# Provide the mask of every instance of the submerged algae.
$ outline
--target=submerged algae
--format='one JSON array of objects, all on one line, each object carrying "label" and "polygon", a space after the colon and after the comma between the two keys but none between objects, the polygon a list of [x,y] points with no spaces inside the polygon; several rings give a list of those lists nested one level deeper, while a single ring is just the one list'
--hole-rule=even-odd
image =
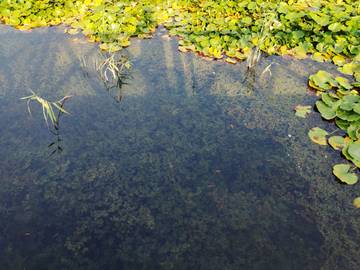
[{"label": "submerged algae", "polygon": [[[1,117],[2,152],[7,155],[1,164],[0,226],[1,230],[2,267],[9,269],[24,267],[35,269],[83,268],[90,269],[160,269],[237,269],[241,268],[274,269],[289,269],[296,265],[302,269],[353,269],[360,257],[356,248],[359,236],[356,210],[349,207],[348,200],[358,189],[345,189],[327,180],[329,172],[322,159],[326,155],[332,159],[342,159],[333,152],[308,144],[307,131],[320,117],[311,113],[307,124],[293,115],[293,108],[300,99],[314,102],[315,97],[304,96],[307,76],[317,68],[305,62],[282,63],[279,58],[263,60],[258,69],[264,68],[274,60],[283,65],[272,69],[273,76],[258,78],[250,84],[242,84],[245,65],[227,65],[217,66],[201,61],[196,61],[196,82],[194,88],[192,71],[193,56],[175,52],[176,42],[156,38],[140,42],[127,50],[134,56],[131,85],[123,89],[124,97],[119,104],[114,101],[93,74],[84,79],[79,63],[54,61],[40,47],[30,53],[43,56],[31,70],[27,70],[26,57],[15,59],[7,58],[5,66],[13,67],[13,74],[3,78],[9,89],[16,89],[21,82],[15,79],[22,77],[44,95],[58,95],[52,89],[67,91],[71,88],[74,96],[66,105],[71,115],[62,118],[63,150],[62,159],[48,158],[49,153],[43,153],[50,135],[42,124],[40,110],[32,120],[26,112],[26,106],[8,94],[0,109],[7,118]],[[77,47],[61,44],[52,46],[53,59],[76,59]],[[58,38],[59,28],[53,28],[47,36],[50,41]],[[36,83],[36,66],[48,77]],[[35,43],[36,36],[29,33],[28,40]],[[145,52],[137,62],[138,51]],[[291,85],[292,94],[285,94]],[[98,53],[90,48],[89,55]],[[295,68],[301,72],[291,72]]]}]

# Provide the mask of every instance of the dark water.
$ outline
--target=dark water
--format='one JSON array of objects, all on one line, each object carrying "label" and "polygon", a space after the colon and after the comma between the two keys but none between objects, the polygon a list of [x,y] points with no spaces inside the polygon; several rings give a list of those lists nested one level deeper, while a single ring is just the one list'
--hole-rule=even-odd
[{"label": "dark water", "polygon": [[[122,88],[118,89],[115,82],[104,82],[93,67],[94,60],[101,57],[96,44],[71,42],[75,37],[84,42],[84,37],[65,35],[63,27],[42,28],[25,34],[6,26],[0,26],[0,152],[0,269],[359,269],[359,211],[352,206],[353,199],[359,196],[359,187],[340,185],[331,173],[333,165],[344,161],[337,151],[312,143],[307,134],[312,127],[319,126],[330,131],[336,129],[313,111],[307,119],[296,117],[293,110],[296,105],[313,105],[319,99],[307,89],[307,77],[320,69],[335,70],[329,65],[316,65],[310,60],[297,61],[291,58],[271,57],[262,59],[255,74],[246,74],[245,63],[235,65],[206,62],[190,53],[185,54],[177,52],[177,39],[161,37],[167,33],[161,29],[156,37],[150,40],[133,39],[131,46],[116,55],[117,59],[131,60],[131,70],[122,77]],[[65,113],[60,117],[58,130],[46,125],[39,101],[30,101],[31,116],[28,111],[26,101],[19,98],[29,95],[28,87],[45,100],[58,101],[70,91],[71,96],[64,104]],[[79,57],[86,62],[87,72],[81,68]],[[259,76],[274,61],[270,73]]]}]

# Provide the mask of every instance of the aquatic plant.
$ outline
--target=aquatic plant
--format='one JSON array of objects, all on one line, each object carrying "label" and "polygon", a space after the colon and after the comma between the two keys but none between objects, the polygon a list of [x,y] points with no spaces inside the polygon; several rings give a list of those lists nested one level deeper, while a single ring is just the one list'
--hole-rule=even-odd
[{"label": "aquatic plant", "polygon": [[[213,121],[217,121],[216,127],[223,125],[210,111],[199,117],[196,109],[191,109],[169,122],[168,112],[161,122],[155,119],[142,129],[130,129],[134,135],[121,137],[117,132],[108,132],[106,142],[115,148],[107,150],[117,152],[111,157],[103,157],[104,148],[99,148],[97,141],[92,143],[91,159],[79,161],[75,158],[63,165],[40,161],[41,165],[50,167],[48,176],[43,174],[41,169],[17,175],[14,181],[1,186],[1,192],[18,197],[21,203],[10,208],[3,207],[6,218],[2,225],[2,232],[8,230],[7,223],[16,220],[19,227],[24,224],[39,232],[41,239],[34,239],[42,249],[32,252],[42,261],[51,261],[54,256],[58,264],[53,268],[82,268],[135,269],[148,268],[152,265],[166,269],[180,268],[235,269],[254,267],[262,270],[275,263],[283,263],[283,269],[288,269],[295,264],[307,264],[302,269],[323,267],[322,258],[328,259],[325,269],[351,269],[359,263],[358,242],[359,228],[356,214],[350,217],[351,210],[345,207],[349,191],[338,190],[308,176],[309,182],[296,178],[300,173],[289,164],[281,176],[273,174],[273,168],[279,164],[287,164],[283,158],[267,167],[261,164],[262,154],[245,165],[257,165],[247,177],[238,178],[232,166],[228,166],[229,175],[237,180],[248,180],[250,185],[261,185],[260,195],[225,189],[226,185],[238,184],[217,182],[220,187],[212,191],[204,179],[204,171],[208,181],[217,181],[208,173],[211,163],[218,164],[218,160],[205,160],[213,155],[229,159],[229,153],[217,150],[220,141],[224,146],[226,140],[238,143],[242,135],[231,137],[223,131],[214,130],[218,141],[206,140],[207,147],[197,146],[195,141],[190,148],[185,148],[192,139],[188,134],[209,138],[209,132],[201,129],[204,125],[213,126]],[[330,2],[294,3],[275,5],[268,3],[246,1],[221,3],[203,1],[199,3],[194,2],[169,4],[170,8],[159,16],[173,25],[172,33],[180,36],[180,47],[185,51],[195,51],[207,57],[222,58],[225,53],[232,61],[247,59],[246,53],[254,50],[261,17],[259,6],[264,5],[278,11],[271,36],[260,47],[269,53],[290,54],[304,59],[309,51],[315,61],[332,61],[343,65],[340,69],[346,72],[353,67],[347,64],[344,56],[357,58],[357,40],[353,38],[358,30],[356,10],[350,1],[342,6]],[[102,48],[109,51],[128,46],[132,33],[149,38],[153,28],[145,30],[132,19],[139,12],[136,8],[144,3],[125,3],[112,6],[113,2],[68,1],[62,10],[59,2],[53,12],[60,15],[71,3],[78,20],[65,18],[64,22],[75,28],[67,33],[76,34],[80,28],[94,41],[103,41]],[[20,4],[3,0],[1,10],[4,22],[14,25],[33,20],[35,26],[44,25],[50,16],[43,18],[40,13],[25,19],[15,12]],[[261,135],[254,133],[248,134],[245,127],[250,127],[257,121],[246,119],[238,108],[238,122],[244,123],[245,146],[232,146],[230,158],[237,159],[250,143],[248,139]],[[317,228],[325,240],[320,252],[316,245],[304,247],[303,233],[311,237],[319,235]],[[166,149],[155,150],[148,145],[173,145],[186,151],[186,155],[176,155]],[[335,172],[347,182],[355,182],[346,165],[336,167]],[[60,230],[60,237],[49,246],[44,231]],[[343,99],[347,84],[339,78],[335,100]],[[184,126],[181,136],[168,134],[165,129],[178,123]],[[331,118],[333,108],[323,100],[322,108],[325,116]],[[115,166],[110,162],[124,149],[124,159]],[[10,227],[6,238],[18,239],[18,230]],[[256,106],[249,114],[257,119],[265,117]],[[106,76],[101,73],[106,83],[114,79],[114,73],[109,69]],[[324,142],[321,132],[316,129],[313,139]],[[322,75],[309,80],[314,85],[323,80]],[[138,153],[127,142],[133,141],[136,149],[143,148],[144,152]],[[332,82],[328,77],[322,85],[326,90]],[[357,160],[357,147],[353,147],[351,158]],[[96,164],[96,155],[109,165]],[[51,24],[61,23],[64,17],[57,17]],[[307,184],[311,185],[310,192],[299,188]],[[345,144],[338,138],[333,138],[334,144]],[[307,259],[294,261],[295,254]],[[188,119],[188,115],[201,120],[197,122]],[[128,29],[118,36],[115,30]],[[147,16],[155,16],[156,12],[145,12]],[[99,120],[97,126],[109,128]],[[291,205],[297,206],[294,212],[288,210]],[[282,241],[279,249],[274,238]],[[351,106],[357,102],[344,99]],[[191,157],[196,157],[194,164],[190,164]],[[58,256],[60,248],[62,253],[70,256]],[[358,132],[352,130],[352,134],[357,138]],[[123,24],[117,23],[124,15]],[[300,181],[291,181],[289,176],[293,177]],[[263,172],[254,177],[256,170]],[[359,205],[359,199],[355,199],[355,206]],[[279,196],[267,195],[270,191]],[[29,264],[21,261],[23,268]],[[43,8],[42,13],[52,10]],[[50,235],[51,240],[58,232]],[[68,221],[70,215],[75,221]],[[116,148],[115,140],[121,147]],[[258,180],[266,176],[266,181]]]},{"label": "aquatic plant", "polygon": [[337,57],[334,62],[342,67],[340,71],[354,76],[354,82],[350,83],[348,79],[340,76],[333,78],[332,74],[325,71],[321,70],[316,74],[310,76],[309,81],[309,85],[319,91],[322,91],[321,100],[316,102],[316,107],[324,119],[329,120],[334,120],[339,129],[345,131],[345,136],[334,136],[326,138],[338,130],[336,130],[330,134],[326,131],[317,127],[312,129],[309,133],[309,137],[315,142],[322,145],[330,144],[335,150],[340,150],[346,159],[354,163],[356,167],[354,167],[349,174],[350,165],[338,164],[334,166],[333,173],[342,181],[348,184],[353,184],[357,182],[358,178],[356,174],[352,173],[355,169],[360,167],[360,102],[360,98],[358,90],[359,84],[359,79],[360,63],[356,61],[352,61],[348,66],[347,71],[344,72],[345,61],[341,61],[341,57]]},{"label": "aquatic plant", "polygon": [[29,88],[27,90],[31,93],[33,94],[31,95],[20,99],[28,99],[27,105],[29,113],[31,114],[30,108],[29,104],[31,100],[36,100],[42,105],[43,115],[47,125],[48,127],[48,119],[49,117],[54,126],[56,122],[57,124],[57,120],[53,110],[52,105],[53,105],[57,108],[62,112],[64,113],[68,113],[62,107],[64,101],[70,97],[67,93],[63,98],[58,101],[54,102],[50,102],[46,100],[43,99],[37,95]]},{"label": "aquatic plant", "polygon": [[[289,89],[301,95],[304,87],[305,74],[314,69],[312,61],[284,61],[265,89],[259,86],[246,98],[247,88],[242,85],[238,75],[246,70],[245,64],[217,66],[196,60],[196,85],[199,95],[191,95],[193,55],[172,53],[173,68],[168,68],[166,55],[158,39],[137,44],[136,49],[146,46],[146,54],[137,56],[138,64],[129,96],[125,104],[127,111],[119,114],[118,106],[113,106],[105,95],[82,95],[70,104],[72,117],[66,117],[67,124],[66,156],[60,161],[43,154],[45,147],[35,145],[38,135],[25,119],[13,125],[35,137],[25,151],[4,158],[1,163],[0,213],[1,217],[0,269],[41,269],[42,264],[47,269],[196,269],[202,267],[208,269],[290,269],[294,265],[303,269],[351,269],[350,262],[359,262],[358,238],[359,232],[356,209],[348,206],[357,186],[347,190],[323,179],[329,176],[321,159],[315,156],[326,154],[326,147],[318,149],[316,145],[309,146],[307,136],[297,136],[295,145],[290,142],[295,138],[284,138],[280,135],[288,129],[300,132],[308,127],[291,113],[296,98],[289,94]],[[63,88],[76,81],[76,88],[92,80],[92,58],[88,58],[89,79],[83,80],[81,72],[71,72],[79,65],[75,60]],[[142,85],[143,78],[147,78],[147,94],[136,98],[132,96]],[[310,164],[307,174],[296,167],[302,158]],[[16,139],[9,147],[15,154],[22,148]],[[267,66],[271,62],[265,57],[257,67]],[[54,62],[41,63],[48,70]],[[100,90],[97,80],[93,80],[96,90]],[[277,112],[285,107],[286,113]],[[217,76],[209,77],[215,71]],[[63,76],[56,73],[55,78]]]},{"label": "aquatic plant", "polygon": [[62,23],[74,28],[67,33],[75,34],[81,30],[89,37],[90,41],[102,41],[101,49],[112,51],[118,51],[130,45],[130,37],[135,36],[146,38],[151,38],[158,24],[164,22],[166,27],[170,30],[170,34],[180,36],[179,49],[184,52],[191,51],[199,53],[205,56],[220,59],[225,55],[229,58],[228,62],[248,59],[248,64],[251,68],[259,58],[260,50],[270,54],[289,54],[301,59],[306,58],[306,53],[314,53],[313,58],[319,61],[326,61],[339,54],[351,57],[358,55],[359,50],[355,35],[358,30],[357,1],[342,1],[338,4],[331,1],[313,2],[306,3],[302,1],[242,1],[238,3],[233,1],[170,1],[162,2],[144,1],[138,3],[96,0],[52,2],[40,5],[32,0],[19,4],[9,0],[0,2],[0,15],[4,22],[20,29],[30,29],[35,27]]}]

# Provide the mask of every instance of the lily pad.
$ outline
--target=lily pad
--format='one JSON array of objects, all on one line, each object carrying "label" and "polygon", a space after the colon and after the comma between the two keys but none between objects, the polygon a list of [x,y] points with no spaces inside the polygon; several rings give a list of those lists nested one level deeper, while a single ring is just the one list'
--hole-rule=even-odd
[{"label": "lily pad", "polygon": [[340,179],[341,181],[351,185],[356,183],[358,179],[358,177],[357,175],[353,173],[349,173],[348,170],[350,169],[350,165],[344,164],[338,164],[333,167],[333,171],[334,175]]},{"label": "lily pad", "polygon": [[323,62],[327,60],[327,58],[326,58],[321,54],[323,53],[316,53],[310,57],[312,58],[312,59],[318,62]]},{"label": "lily pad", "polygon": [[69,34],[74,35],[79,33],[79,30],[77,29],[72,29],[68,31]]},{"label": "lily pad", "polygon": [[343,130],[347,130],[348,126],[349,128],[350,123],[348,121],[339,119],[340,120],[336,120],[336,125]]},{"label": "lily pad", "polygon": [[353,65],[350,63],[345,64],[341,69],[338,70],[345,74],[349,75],[353,75],[354,71],[353,70]]},{"label": "lily pad", "polygon": [[349,81],[348,80],[342,77],[336,77],[336,81],[338,81],[340,85],[344,87],[346,89],[350,89],[354,87],[349,83]]},{"label": "lily pad", "polygon": [[322,101],[330,107],[334,108],[332,107],[336,101],[337,103],[338,101],[339,100],[330,97],[328,93],[323,93],[322,96]]},{"label": "lily pad", "polygon": [[226,58],[226,62],[233,64],[236,64],[237,62],[237,61],[230,58]]},{"label": "lily pad", "polygon": [[337,32],[341,31],[342,27],[343,26],[339,23],[335,23],[331,24],[328,26],[329,30],[333,32]]},{"label": "lily pad", "polygon": [[348,149],[348,153],[352,156],[353,159],[359,161],[360,163],[360,144],[356,143],[355,143],[351,145],[350,145]]},{"label": "lily pad", "polygon": [[332,59],[335,65],[342,67],[343,66],[346,64],[345,58],[340,56],[334,56],[336,57],[332,57],[334,58]]},{"label": "lily pad", "polygon": [[309,79],[313,82],[312,83],[319,87],[323,89],[331,89],[332,87],[329,83],[329,79],[331,79],[332,75],[326,71],[320,70],[317,74],[313,75],[311,75]]},{"label": "lily pad", "polygon": [[341,150],[345,147],[344,138],[340,136],[334,136],[330,137],[328,141],[331,146],[335,149],[337,150]]},{"label": "lily pad", "polygon": [[16,26],[20,24],[20,22],[19,18],[15,17],[10,17],[10,18],[6,20],[6,23],[10,24],[12,26]]},{"label": "lily pad", "polygon": [[306,114],[309,113],[310,113],[311,107],[312,106],[304,106],[298,105],[297,107],[296,105],[295,111],[296,111],[295,115],[300,117],[305,118]]},{"label": "lily pad", "polygon": [[316,104],[317,109],[318,109],[321,114],[322,117],[328,120],[333,119],[337,114],[337,112],[330,107],[325,103],[322,101],[317,101]]},{"label": "lily pad", "polygon": [[351,125],[347,128],[347,132],[349,136],[352,140],[358,140],[357,135],[359,132],[358,130],[360,129],[360,125],[353,124],[349,124]]},{"label": "lily pad", "polygon": [[310,130],[308,134],[311,140],[316,143],[322,145],[327,145],[327,141],[326,137],[329,133],[322,129],[317,127],[316,127],[311,130]]},{"label": "lily pad", "polygon": [[358,95],[350,94],[348,95],[347,95],[342,98],[343,102],[339,107],[343,110],[350,111],[353,109],[356,104],[359,104],[360,98],[360,96]]}]

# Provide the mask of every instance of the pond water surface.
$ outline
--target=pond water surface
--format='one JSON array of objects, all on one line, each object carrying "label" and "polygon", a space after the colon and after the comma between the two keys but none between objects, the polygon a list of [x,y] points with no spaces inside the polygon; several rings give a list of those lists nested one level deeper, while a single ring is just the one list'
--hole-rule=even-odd
[{"label": "pond water surface", "polygon": [[[222,62],[207,62],[194,54],[177,52],[177,37],[167,38],[165,29],[159,28],[155,39],[145,40],[134,38],[130,46],[115,56],[130,61],[131,69],[118,80],[105,82],[93,67],[95,59],[101,58],[97,44],[87,43],[83,35],[71,36],[64,33],[65,27],[39,28],[27,33],[2,25],[0,31],[0,245],[0,269],[357,269],[360,262],[359,232],[360,213],[351,203],[360,194],[359,185],[348,186],[339,184],[331,173],[333,164],[344,162],[338,151],[312,143],[307,134],[315,125],[332,132],[335,126],[321,120],[321,116],[314,111],[305,119],[295,116],[294,107],[299,104],[313,106],[319,98],[307,88],[308,77],[321,69],[336,72],[330,64],[315,64],[309,59],[301,61],[287,57],[268,57],[261,60],[254,73],[247,73],[246,62],[233,65]],[[58,126],[46,125],[40,103],[35,100],[30,101],[30,115],[25,100],[19,99],[29,95],[28,88],[47,101],[56,101],[70,94],[63,107],[70,114],[61,114]],[[260,74],[272,62],[271,73]]]}]

